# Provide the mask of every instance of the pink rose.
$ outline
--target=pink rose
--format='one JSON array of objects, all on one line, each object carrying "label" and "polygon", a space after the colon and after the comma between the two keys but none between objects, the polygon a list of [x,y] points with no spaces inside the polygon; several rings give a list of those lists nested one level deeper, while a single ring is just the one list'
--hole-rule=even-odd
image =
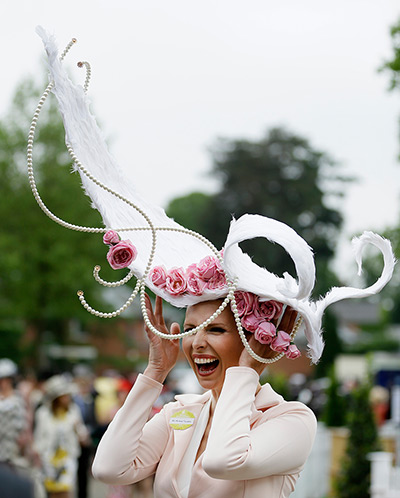
[{"label": "pink rose", "polygon": [[258,307],[254,312],[258,317],[270,320],[279,318],[283,308],[283,304],[277,301],[269,300],[270,301],[259,302]]},{"label": "pink rose", "polygon": [[119,243],[120,239],[118,233],[112,230],[108,230],[104,235],[103,238],[103,243],[107,245],[114,245]]},{"label": "pink rose", "polygon": [[255,332],[257,328],[260,323],[260,319],[253,314],[249,314],[241,318],[241,322],[243,327],[248,331],[251,332]]},{"label": "pink rose", "polygon": [[276,335],[276,327],[272,323],[265,320],[258,324],[257,328],[254,333],[254,336],[256,340],[262,344],[270,344],[275,337]]},{"label": "pink rose", "polygon": [[237,291],[234,293],[238,312],[240,317],[245,316],[252,313],[255,303],[257,300],[257,296],[249,292],[241,291]]},{"label": "pink rose", "polygon": [[301,353],[296,346],[297,345],[291,344],[290,344],[285,354],[288,359],[295,359],[302,355],[301,354]]},{"label": "pink rose", "polygon": [[224,273],[221,269],[221,271],[216,271],[216,272],[213,277],[210,278],[206,283],[206,287],[211,290],[218,289],[223,289],[226,285],[226,278]]},{"label": "pink rose", "polygon": [[156,286],[160,288],[164,288],[166,284],[167,272],[164,266],[155,266],[151,271],[149,277],[152,283]]},{"label": "pink rose", "polygon": [[283,331],[278,331],[276,336],[271,343],[271,349],[277,352],[285,352],[290,344],[291,340],[290,335],[287,333]]},{"label": "pink rose", "polygon": [[187,282],[184,268],[172,268],[168,273],[166,279],[166,283],[165,287],[166,291],[170,293],[171,295],[176,296],[182,294],[186,291],[187,287]]},{"label": "pink rose", "polygon": [[200,278],[206,282],[212,278],[218,272],[222,270],[220,263],[218,259],[212,256],[207,256],[201,260],[197,265],[197,273]]},{"label": "pink rose", "polygon": [[193,271],[186,272],[187,284],[187,291],[191,294],[197,296],[202,295],[206,286],[206,282],[199,278],[197,274]]},{"label": "pink rose", "polygon": [[132,262],[137,256],[137,251],[134,245],[128,240],[125,240],[111,246],[107,254],[107,259],[110,265],[114,269],[120,269],[129,266]]},{"label": "pink rose", "polygon": [[193,263],[187,267],[186,270],[187,273],[196,273],[197,275],[197,264],[195,263]]}]

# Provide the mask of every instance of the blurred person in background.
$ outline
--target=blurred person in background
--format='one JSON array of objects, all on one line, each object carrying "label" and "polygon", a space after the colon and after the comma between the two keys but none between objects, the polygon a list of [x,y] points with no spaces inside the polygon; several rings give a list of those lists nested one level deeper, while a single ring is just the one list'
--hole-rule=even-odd
[{"label": "blurred person in background", "polygon": [[14,388],[15,381],[18,369],[16,364],[8,358],[4,358],[0,360],[0,464],[14,467],[22,454],[22,444],[21,439],[27,427],[27,413],[25,404],[22,398]]},{"label": "blurred person in background", "polygon": [[76,483],[78,460],[81,450],[81,444],[87,444],[89,437],[88,432],[83,422],[79,408],[71,399],[72,392],[71,383],[63,375],[57,375],[50,378],[45,384],[45,401],[38,409],[35,416],[35,423],[34,440],[35,448],[40,456],[44,477],[44,484],[49,498],[73,498],[73,493]]},{"label": "blurred person in background", "polygon": [[78,391],[73,396],[73,400],[79,408],[85,426],[89,437],[81,442],[81,452],[78,460],[77,479],[77,498],[87,498],[88,494],[88,485],[89,469],[97,442],[98,423],[95,411],[95,400],[96,394],[93,383],[94,381],[94,375],[90,368],[85,365],[78,365],[73,369],[74,381]]},{"label": "blurred person in background", "polygon": [[35,498],[33,487],[33,483],[27,478],[17,474],[9,468],[5,467],[0,464],[0,472],[1,494],[1,498]]},{"label": "blurred person in background", "polygon": [[34,483],[31,477],[30,466],[35,464],[31,445],[32,441],[29,419],[29,413],[26,402],[21,394],[15,387],[18,370],[17,365],[11,360],[3,357],[0,361],[0,476],[1,490],[0,494],[2,498],[14,498],[18,497],[29,498],[34,496],[41,497],[41,488],[38,482],[35,487],[36,495],[34,495]]}]

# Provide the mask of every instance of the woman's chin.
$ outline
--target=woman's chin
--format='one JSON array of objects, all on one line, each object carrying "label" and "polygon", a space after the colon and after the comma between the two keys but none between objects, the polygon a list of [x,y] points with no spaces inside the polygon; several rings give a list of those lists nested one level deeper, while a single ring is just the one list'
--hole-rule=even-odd
[{"label": "woman's chin", "polygon": [[223,378],[222,380],[223,375],[222,368],[219,362],[215,367],[208,367],[206,368],[202,365],[195,365],[195,374],[199,383],[203,388],[208,390],[213,389],[223,384]]}]

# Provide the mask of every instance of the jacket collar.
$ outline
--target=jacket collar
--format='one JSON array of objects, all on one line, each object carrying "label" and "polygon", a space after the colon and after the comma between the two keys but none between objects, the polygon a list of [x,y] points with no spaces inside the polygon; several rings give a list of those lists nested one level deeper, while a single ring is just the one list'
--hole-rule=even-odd
[{"label": "jacket collar", "polygon": [[211,391],[207,391],[202,394],[186,394],[176,395],[175,398],[178,401],[183,405],[192,404],[200,404],[202,405],[206,403],[210,398],[212,396]]},{"label": "jacket collar", "polygon": [[[175,398],[182,406],[182,408],[192,413],[195,418],[195,422],[192,427],[184,430],[173,430],[174,446],[174,452],[173,456],[174,462],[172,468],[178,469],[184,454],[187,448],[198,420],[201,410],[212,395],[211,391],[207,391],[202,394],[184,394],[175,396]],[[283,398],[274,391],[269,384],[264,384],[256,396],[253,405],[252,403],[250,422],[252,424],[256,421],[265,410],[273,406],[275,406],[283,402]],[[178,496],[180,496],[176,479],[176,471],[171,475],[173,485]],[[174,412],[179,412],[179,407],[175,407]]]},{"label": "jacket collar", "polygon": [[[260,391],[256,395],[254,403],[255,409],[263,411],[284,401],[283,397],[275,392],[270,385],[271,384],[266,383],[261,387]],[[212,396],[211,391],[207,391],[202,394],[183,394],[175,396],[175,399],[183,405],[187,405],[198,404],[204,405],[210,398]]]}]

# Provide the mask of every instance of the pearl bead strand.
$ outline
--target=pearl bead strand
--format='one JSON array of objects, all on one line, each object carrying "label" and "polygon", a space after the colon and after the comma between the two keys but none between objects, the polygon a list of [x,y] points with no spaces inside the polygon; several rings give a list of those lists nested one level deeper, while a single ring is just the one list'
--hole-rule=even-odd
[{"label": "pearl bead strand", "polygon": [[129,298],[124,305],[119,308],[119,309],[109,313],[105,312],[101,312],[94,309],[87,303],[84,297],[84,292],[80,290],[77,293],[79,299],[82,305],[87,311],[96,316],[102,318],[114,318],[119,315],[124,311],[131,305],[135,298],[139,290],[142,280],[138,280],[134,289]]},{"label": "pearl bead strand", "polygon": [[120,286],[126,284],[134,275],[134,274],[133,270],[130,270],[128,274],[122,279],[118,281],[114,282],[109,282],[102,279],[99,275],[100,269],[101,271],[101,266],[97,264],[94,268],[93,273],[94,279],[99,283],[104,286],[112,288]]},{"label": "pearl bead strand", "polygon": [[84,85],[84,92],[87,93],[88,88],[91,76],[91,68],[90,64],[86,61],[81,61],[83,62],[78,62],[77,65],[80,68],[85,67],[86,71],[86,77]]}]

